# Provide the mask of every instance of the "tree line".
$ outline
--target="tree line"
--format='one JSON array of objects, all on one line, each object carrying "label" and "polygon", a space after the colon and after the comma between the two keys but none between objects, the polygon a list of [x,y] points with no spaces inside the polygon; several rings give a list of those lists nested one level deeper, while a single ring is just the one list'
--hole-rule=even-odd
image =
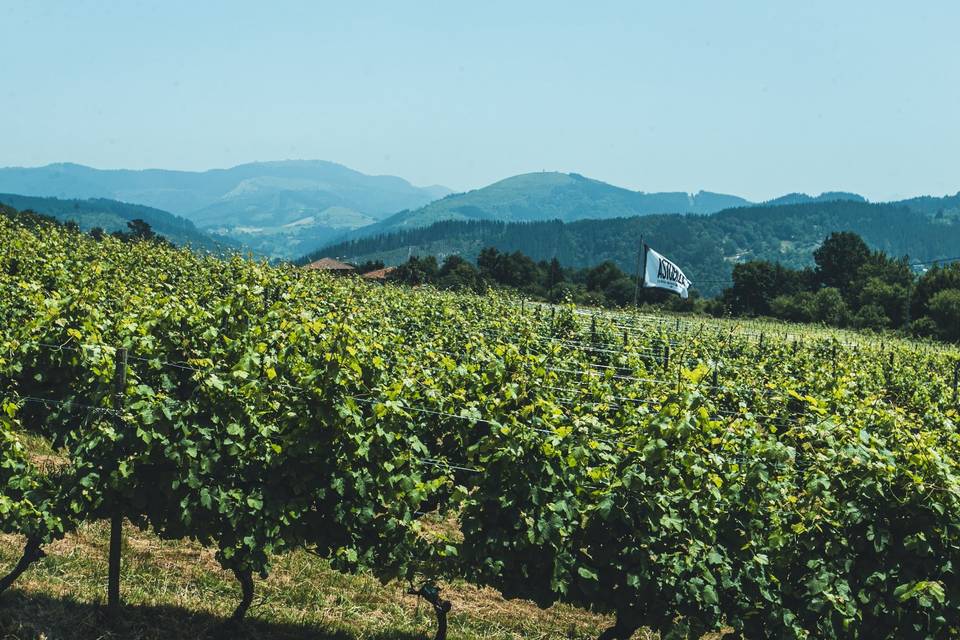
[{"label": "tree line", "polygon": [[907,205],[839,201],[733,208],[711,215],[656,215],[598,220],[519,222],[460,220],[439,221],[428,227],[409,229],[378,236],[357,238],[327,247],[301,259],[304,264],[322,256],[339,256],[349,260],[385,259],[394,263],[406,257],[410,251],[421,256],[458,254],[475,262],[480,250],[489,246],[508,253],[519,251],[536,261],[558,259],[562,265],[587,269],[609,259],[627,273],[633,273],[640,237],[654,248],[669,248],[669,256],[697,284],[704,297],[717,297],[728,284],[733,264],[746,260],[769,260],[797,269],[811,266],[811,254],[831,231],[853,231],[873,247],[894,256],[909,255],[911,259],[924,261],[955,256],[960,242],[960,205],[956,197],[920,199]]},{"label": "tree line", "polygon": [[[653,305],[673,311],[704,313],[716,316],[751,317],[766,316],[790,321],[871,330],[893,330],[912,335],[953,341],[960,340],[960,263],[934,265],[917,275],[907,257],[893,258],[880,250],[872,251],[860,236],[852,232],[832,232],[813,253],[814,267],[793,268],[768,260],[753,260],[734,265],[731,284],[717,298],[705,299],[694,289],[686,301],[664,291],[637,287],[637,277],[623,271],[615,262],[607,260],[588,268],[563,267],[557,258],[537,261],[519,251],[507,253],[490,246],[481,250],[475,264],[458,255],[449,255],[440,262],[433,256],[412,256],[392,273],[395,280],[412,286],[429,284],[442,289],[484,291],[490,288],[510,288],[529,298],[554,303],[567,301],[582,305],[621,308],[636,304]],[[365,263],[364,270],[383,267],[381,262]]]},{"label": "tree line", "polygon": [[428,284],[442,289],[469,290],[481,293],[490,288],[506,288],[514,290],[529,298],[553,303],[572,302],[582,305],[617,308],[632,305],[636,299],[639,304],[655,304],[679,311],[693,311],[697,308],[694,300],[682,301],[664,291],[638,288],[636,278],[624,272],[613,261],[605,261],[593,267],[579,269],[562,266],[557,259],[535,261],[519,251],[507,253],[488,246],[481,250],[475,264],[458,255],[449,255],[440,262],[433,256],[412,256],[392,273],[394,281],[414,286]]},{"label": "tree line", "polygon": [[944,265],[933,264],[917,277],[907,257],[894,258],[881,251],[872,251],[860,236],[851,232],[833,232],[813,254],[815,266],[796,270],[770,261],[752,261],[735,265],[732,274],[733,283],[713,305],[713,311],[738,316],[768,316],[796,322],[816,322],[838,327],[879,330],[891,329],[921,337],[932,337],[953,341],[960,340],[960,262]]}]

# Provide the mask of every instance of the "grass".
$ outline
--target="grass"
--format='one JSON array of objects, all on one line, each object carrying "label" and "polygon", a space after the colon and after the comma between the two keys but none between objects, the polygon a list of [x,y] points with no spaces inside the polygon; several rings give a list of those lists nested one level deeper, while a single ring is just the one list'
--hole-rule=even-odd
[{"label": "grass", "polygon": [[[0,602],[0,640],[120,638],[182,640],[205,637],[215,633],[235,607],[241,593],[231,575],[221,570],[211,550],[187,541],[169,542],[128,525],[125,529],[122,587],[125,606],[121,618],[110,625],[103,611],[107,565],[108,524],[92,523],[47,548],[48,557],[32,567]],[[247,623],[230,638],[275,638],[331,640],[410,640],[433,637],[436,623],[428,606],[405,594],[402,584],[382,585],[369,575],[348,576],[332,570],[326,562],[303,552],[278,557],[270,578],[257,582],[257,595]],[[532,638],[595,638],[611,619],[561,604],[545,611],[526,601],[506,601],[493,591],[464,584],[444,585],[443,596],[453,601],[449,637],[464,640]],[[5,570],[17,562],[23,541],[15,536],[0,536],[0,565]]]},{"label": "grass", "polygon": [[[0,600],[0,640],[82,640],[95,639],[190,640],[217,635],[239,601],[241,590],[231,574],[222,570],[214,556],[214,551],[191,541],[166,541],[127,523],[124,530],[121,584],[124,607],[119,619],[111,623],[104,610],[110,524],[94,521],[46,548],[47,557],[30,568]],[[415,640],[434,637],[436,622],[430,606],[406,594],[406,586],[398,583],[383,585],[370,575],[346,575],[333,570],[326,561],[302,551],[277,557],[269,579],[257,581],[256,598],[244,626],[230,631],[229,640],[269,638],[327,640]],[[543,611],[528,601],[506,601],[494,591],[463,583],[443,584],[442,596],[454,603],[449,619],[449,638],[460,640],[486,640],[566,638],[573,639],[595,638],[612,619],[562,604]],[[67,461],[41,437],[20,433],[34,463],[56,468]],[[18,536],[0,535],[0,576],[13,567],[19,559],[25,541]]]}]

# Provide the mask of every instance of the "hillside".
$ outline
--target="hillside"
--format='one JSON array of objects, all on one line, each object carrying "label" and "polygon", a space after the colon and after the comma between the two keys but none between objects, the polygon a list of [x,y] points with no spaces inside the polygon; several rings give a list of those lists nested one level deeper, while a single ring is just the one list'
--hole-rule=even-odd
[{"label": "hillside", "polygon": [[[514,295],[487,289],[482,295],[394,286],[241,259],[213,260],[157,243],[84,236],[66,227],[16,213],[0,217],[0,406],[0,599],[0,638],[292,638],[412,640],[437,629],[437,639],[618,638],[820,638],[859,640],[884,627],[892,638],[958,637],[960,593],[950,587],[960,555],[957,545],[960,442],[956,439],[956,349],[894,338],[763,322],[526,304]],[[841,614],[831,613],[836,594],[825,583],[859,595]],[[930,591],[929,600],[903,598],[905,584]],[[887,546],[861,543],[870,527]],[[831,627],[850,631],[823,635],[825,611]]]},{"label": "hillside", "polygon": [[225,238],[215,238],[202,232],[189,220],[155,208],[100,198],[83,200],[77,199],[66,200],[50,197],[34,197],[0,193],[0,203],[19,210],[30,210],[50,216],[62,222],[73,221],[85,232],[97,226],[108,232],[127,230],[127,222],[134,219],[141,219],[148,223],[155,231],[177,245],[219,252],[236,246]]},{"label": "hillside", "polygon": [[853,201],[828,201],[789,205],[733,208],[711,215],[660,215],[594,220],[509,223],[485,221],[444,221],[422,229],[412,229],[370,238],[357,239],[324,248],[304,259],[328,255],[355,262],[378,258],[391,265],[404,261],[411,254],[444,256],[456,253],[473,260],[482,247],[492,246],[502,251],[520,251],[539,261],[556,257],[566,266],[587,267],[609,259],[631,274],[635,269],[638,244],[642,235],[648,243],[682,266],[704,294],[717,294],[727,283],[734,262],[755,259],[775,260],[790,266],[810,265],[811,252],[832,231],[850,230],[860,234],[871,246],[896,256],[908,255],[915,260],[938,259],[960,255],[960,223],[933,217],[899,204],[875,204]]},{"label": "hillside", "polygon": [[101,170],[75,164],[63,163],[34,168],[0,168],[0,192],[73,199],[104,198],[138,203],[157,208],[188,218],[198,226],[222,237],[237,239],[258,252],[281,257],[291,257],[334,238],[344,231],[368,224],[403,209],[420,207],[451,192],[443,187],[419,188],[400,178],[392,176],[370,176],[335,163],[322,161],[282,161],[250,163],[231,168],[196,172],[160,170]]},{"label": "hillside", "polygon": [[451,195],[415,210],[402,211],[373,225],[358,230],[350,236],[357,237],[427,226],[442,220],[492,220],[514,222],[557,220],[602,219],[660,213],[686,213],[709,214],[729,207],[749,204],[747,200],[734,196],[705,192],[692,195],[681,192],[647,193],[633,191],[575,174],[543,172],[513,176],[477,190]]}]

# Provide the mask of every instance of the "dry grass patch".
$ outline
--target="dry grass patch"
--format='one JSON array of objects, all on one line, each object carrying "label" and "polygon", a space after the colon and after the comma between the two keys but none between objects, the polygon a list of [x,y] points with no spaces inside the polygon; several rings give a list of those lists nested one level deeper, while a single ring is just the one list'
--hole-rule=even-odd
[{"label": "dry grass patch", "polygon": [[[102,612],[107,568],[108,523],[92,523],[46,548],[49,556],[29,570],[0,606],[0,636],[3,640],[115,638],[186,640],[210,635],[221,625],[239,600],[239,589],[230,574],[221,570],[211,550],[189,541],[166,541],[128,525],[125,529],[122,583],[125,606],[123,618],[112,626]],[[435,620],[429,606],[406,594],[406,585],[395,583],[384,585],[369,575],[346,576],[331,569],[327,563],[302,551],[277,557],[271,577],[257,583],[257,595],[247,626],[230,638],[304,638],[348,640],[410,640],[433,637]],[[453,601],[449,637],[466,640],[499,640],[527,638],[595,638],[610,619],[562,604],[543,611],[527,601],[506,601],[493,590],[462,583],[444,585],[443,596]],[[23,547],[20,537],[0,535],[0,567],[12,567]]]}]

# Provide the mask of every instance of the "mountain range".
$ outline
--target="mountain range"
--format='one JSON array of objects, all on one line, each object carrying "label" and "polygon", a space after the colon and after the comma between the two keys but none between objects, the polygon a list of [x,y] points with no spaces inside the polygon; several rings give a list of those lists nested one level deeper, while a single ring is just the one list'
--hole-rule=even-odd
[{"label": "mountain range", "polygon": [[[270,258],[291,259],[330,243],[429,225],[439,220],[479,220],[528,221],[597,219],[666,213],[710,214],[731,207],[753,204],[738,196],[701,191],[695,194],[680,192],[649,193],[629,190],[573,173],[541,172],[513,176],[476,190],[455,194],[443,186],[416,187],[400,177],[367,175],[336,163],[316,160],[269,161],[199,172],[162,170],[102,170],[66,162],[33,168],[0,168],[0,192],[71,200],[99,199],[101,208],[106,200],[140,204],[190,220],[200,232]],[[771,205],[803,202],[812,199],[804,194],[791,194],[767,203]],[[824,194],[821,198],[862,199],[854,194]],[[50,214],[57,215],[64,208],[49,202]]]},{"label": "mountain range", "polygon": [[426,226],[441,220],[493,220],[516,222],[552,220],[573,221],[581,219],[602,219],[658,213],[686,213],[709,214],[726,208],[750,204],[747,200],[736,196],[701,191],[693,195],[682,192],[645,193],[618,187],[574,173],[541,172],[513,176],[476,190],[448,196],[417,209],[402,211],[370,226],[360,228],[349,235],[356,237]]},{"label": "mountain range", "polygon": [[237,247],[261,256],[282,259],[324,255],[353,260],[382,259],[393,265],[412,254],[460,254],[471,258],[484,246],[521,251],[537,258],[557,257],[570,266],[586,266],[607,258],[632,269],[638,233],[643,232],[675,256],[693,246],[689,262],[702,282],[715,271],[725,278],[733,261],[761,257],[797,264],[809,261],[809,252],[830,230],[861,229],[869,242],[892,253],[931,259],[945,257],[942,248],[960,223],[960,195],[941,198],[926,196],[875,206],[856,193],[830,192],[814,196],[794,192],[759,204],[734,195],[701,191],[696,193],[631,191],[574,173],[541,172],[516,175],[472,191],[456,194],[443,187],[417,187],[399,177],[367,175],[333,162],[297,160],[253,163],[201,172],[154,170],[102,170],[66,163],[34,168],[0,168],[0,193],[25,194],[0,196],[0,202],[76,221],[84,228],[100,225],[108,230],[123,228],[129,219],[141,217],[176,243],[205,248]]},{"label": "mountain range", "polygon": [[793,193],[762,203],[754,203],[739,196],[703,191],[692,194],[681,192],[652,192],[632,191],[574,173],[540,172],[513,176],[476,190],[450,195],[414,210],[401,211],[380,221],[345,233],[339,243],[368,236],[386,234],[428,226],[439,221],[459,220],[515,222],[597,220],[658,214],[687,214],[708,215],[730,208],[755,205],[773,206],[842,200],[866,202],[865,198],[857,194],[842,192],[827,192],[815,197],[800,193]]},{"label": "mountain range", "polygon": [[33,168],[0,168],[0,192],[65,199],[109,199],[148,206],[187,218],[205,233],[235,241],[259,254],[275,257],[294,257],[354,228],[371,224],[405,208],[417,208],[451,192],[442,186],[416,187],[401,178],[390,176],[370,176],[332,162],[295,160],[244,164],[231,168],[198,172],[161,170],[102,170],[71,163],[62,163]]}]

